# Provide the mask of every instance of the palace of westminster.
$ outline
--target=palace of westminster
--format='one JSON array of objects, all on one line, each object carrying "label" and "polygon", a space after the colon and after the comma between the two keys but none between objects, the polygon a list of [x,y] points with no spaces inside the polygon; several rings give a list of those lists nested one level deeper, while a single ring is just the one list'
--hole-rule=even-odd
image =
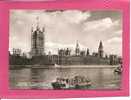
[{"label": "palace of westminster", "polygon": [[13,65],[29,64],[48,65],[56,64],[61,65],[85,65],[92,64],[96,65],[101,64],[112,65],[119,64],[121,62],[121,58],[120,58],[115,55],[111,55],[107,56],[106,54],[104,57],[104,53],[102,41],[100,41],[98,49],[98,52],[95,52],[91,55],[88,48],[87,49],[86,51],[82,50],[80,50],[80,47],[78,41],[77,41],[75,49],[75,54],[72,55],[71,52],[72,51],[68,48],[64,49],[60,49],[58,50],[58,54],[54,55],[50,52],[47,54],[45,54],[45,33],[44,35],[45,30],[43,27],[42,30],[39,26],[39,24],[37,21],[37,25],[35,29],[32,26],[31,31],[31,49],[30,54],[31,58],[28,58],[24,56],[25,55],[20,56],[21,54],[21,50],[19,49],[13,49],[13,54],[10,54],[10,64]]}]

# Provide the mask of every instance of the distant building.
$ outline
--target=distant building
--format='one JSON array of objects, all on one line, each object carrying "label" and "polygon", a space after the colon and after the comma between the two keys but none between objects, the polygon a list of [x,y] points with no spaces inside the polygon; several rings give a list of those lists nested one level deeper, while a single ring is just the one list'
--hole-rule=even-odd
[{"label": "distant building", "polygon": [[[34,31],[33,27],[32,26],[31,33],[31,56],[40,56],[44,55],[44,43],[45,45],[44,41],[45,37],[44,39],[44,30],[45,32],[44,28],[42,29],[40,29],[39,25],[39,21],[38,23],[37,21],[37,25]],[[38,21],[38,17],[37,20]]]},{"label": "distant building", "polygon": [[116,56],[118,55],[110,55],[109,60],[110,58],[110,65],[114,65],[122,62],[119,61],[123,61],[121,59]]},{"label": "distant building", "polygon": [[58,50],[58,55],[61,56],[70,56],[71,54],[71,50],[68,48],[64,49],[62,49]]},{"label": "distant building", "polygon": [[93,51],[92,56],[97,57],[98,57],[98,53],[94,52]]},{"label": "distant building", "polygon": [[86,50],[85,52],[84,50],[80,52],[80,56],[86,56]]},{"label": "distant building", "polygon": [[21,54],[21,49],[17,49],[13,48],[13,55],[16,56],[20,56]]}]

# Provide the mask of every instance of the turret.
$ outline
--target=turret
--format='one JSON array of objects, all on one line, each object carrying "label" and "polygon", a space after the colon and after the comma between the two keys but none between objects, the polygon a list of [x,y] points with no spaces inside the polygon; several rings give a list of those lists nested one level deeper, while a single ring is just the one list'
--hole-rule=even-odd
[{"label": "turret", "polygon": [[80,54],[80,50],[78,40],[77,40],[75,52],[76,56],[79,56]]},{"label": "turret", "polygon": [[39,56],[44,55],[44,30],[45,32],[44,28],[40,29],[39,22],[39,17],[37,17],[36,20],[37,20],[36,27],[34,30],[32,26],[31,31],[31,36],[32,34],[31,39],[31,48],[32,48],[31,52],[32,56]]},{"label": "turret", "polygon": [[87,57],[90,53],[88,47],[87,50],[86,55]]},{"label": "turret", "polygon": [[98,56],[101,58],[103,58],[103,55],[104,53],[102,41],[100,41],[98,51]]},{"label": "turret", "polygon": [[36,30],[39,30],[40,29],[39,24],[39,17],[36,18],[37,23]]}]

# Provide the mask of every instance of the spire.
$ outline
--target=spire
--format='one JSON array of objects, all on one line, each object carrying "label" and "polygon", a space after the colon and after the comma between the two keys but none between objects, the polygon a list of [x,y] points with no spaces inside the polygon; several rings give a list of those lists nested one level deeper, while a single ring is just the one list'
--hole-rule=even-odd
[{"label": "spire", "polygon": [[100,41],[98,50],[98,54],[101,59],[103,56],[104,51],[103,50],[103,46],[102,41]]},{"label": "spire", "polygon": [[45,28],[43,26],[42,31],[45,32]]},{"label": "spire", "polygon": [[99,48],[103,48],[102,40],[101,42],[100,40]]},{"label": "spire", "polygon": [[76,46],[75,52],[78,57],[80,53],[80,50],[78,41],[77,39]]},{"label": "spire", "polygon": [[32,33],[33,31],[33,26],[32,24],[31,31]]},{"label": "spire", "polygon": [[77,39],[76,46],[76,48],[79,48],[79,44]]},{"label": "spire", "polygon": [[36,19],[37,23],[36,29],[39,29],[39,17],[37,15]]}]

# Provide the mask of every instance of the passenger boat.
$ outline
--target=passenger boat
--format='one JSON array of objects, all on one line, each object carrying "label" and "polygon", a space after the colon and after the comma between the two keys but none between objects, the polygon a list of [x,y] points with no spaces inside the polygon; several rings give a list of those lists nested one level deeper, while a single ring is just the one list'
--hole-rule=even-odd
[{"label": "passenger boat", "polygon": [[74,77],[69,79],[67,78],[56,78],[56,81],[51,83],[51,86],[52,84],[53,89],[89,89],[91,86],[91,81],[83,76],[76,76]]}]

